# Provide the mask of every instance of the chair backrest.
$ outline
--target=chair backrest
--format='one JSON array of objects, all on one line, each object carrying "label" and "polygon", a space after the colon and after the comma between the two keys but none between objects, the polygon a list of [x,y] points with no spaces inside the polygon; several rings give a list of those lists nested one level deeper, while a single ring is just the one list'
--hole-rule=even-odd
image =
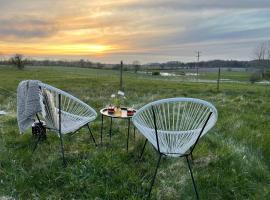
[{"label": "chair backrest", "polygon": [[[45,121],[47,126],[52,129],[57,130],[59,129],[59,96],[61,96],[60,99],[61,112],[66,118],[63,119],[62,125],[65,130],[70,132],[75,131],[72,129],[78,128],[77,126],[71,127],[67,127],[75,124],[70,122],[81,121],[84,123],[87,123],[95,119],[97,115],[96,111],[88,105],[77,98],[61,90],[49,85],[42,83],[39,84],[40,90],[40,94],[42,102],[43,107],[43,111],[42,115]],[[69,121],[66,121],[67,117]]]},{"label": "chair backrest", "polygon": [[[194,145],[200,133],[210,114],[212,113],[201,135],[202,136],[208,132],[216,123],[218,115],[216,108],[210,103],[203,100],[191,98],[171,98],[155,101],[144,106],[136,112],[132,119],[134,124],[140,131],[157,149],[159,148],[162,153],[173,156],[175,153],[175,156],[183,154],[193,145]],[[155,129],[157,129],[157,138]]]}]

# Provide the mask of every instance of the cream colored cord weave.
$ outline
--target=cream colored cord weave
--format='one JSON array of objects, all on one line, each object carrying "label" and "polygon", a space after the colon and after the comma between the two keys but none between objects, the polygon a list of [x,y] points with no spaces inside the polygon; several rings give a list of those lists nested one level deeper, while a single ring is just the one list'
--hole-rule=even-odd
[{"label": "cream colored cord weave", "polygon": [[[164,99],[150,103],[139,109],[137,113],[133,116],[132,120],[134,124],[138,129],[157,150],[158,148],[158,142],[160,151],[162,153],[169,156],[180,156],[185,154],[195,143],[210,113],[212,112],[211,116],[201,136],[201,137],[209,131],[216,123],[218,115],[216,108],[210,103],[199,99],[189,98],[171,98],[167,99]],[[155,113],[158,141],[156,136],[153,112]]]},{"label": "cream colored cord weave", "polygon": [[56,131],[57,133],[59,130],[59,93],[61,96],[61,133],[64,134],[69,133],[75,131],[81,127],[94,120],[98,116],[94,109],[80,100],[73,96],[63,91],[49,85],[40,82],[40,94],[43,111],[42,112],[43,119],[45,120],[47,127]]}]

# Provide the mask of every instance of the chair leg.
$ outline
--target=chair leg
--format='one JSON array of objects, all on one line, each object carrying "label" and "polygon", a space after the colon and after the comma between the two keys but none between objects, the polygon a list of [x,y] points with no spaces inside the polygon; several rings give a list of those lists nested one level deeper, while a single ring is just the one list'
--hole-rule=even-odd
[{"label": "chair leg", "polygon": [[194,158],[192,153],[191,151],[190,156],[190,157],[193,162]]},{"label": "chair leg", "polygon": [[58,128],[60,139],[61,147],[63,162],[63,166],[66,167],[67,165],[65,158],[64,151],[63,142],[62,133],[61,114],[61,94],[58,94],[58,115],[59,119],[58,117],[59,123],[59,130]]},{"label": "chair leg", "polygon": [[192,165],[194,160],[193,153],[191,151],[190,154],[189,153],[188,157],[190,160]]},{"label": "chair leg", "polygon": [[199,200],[199,196],[196,185],[193,175],[189,160],[188,156],[186,156],[186,158],[188,165],[190,173],[192,179],[193,185],[196,195],[197,200]]},{"label": "chair leg", "polygon": [[102,141],[103,127],[103,121],[104,123],[103,119],[103,115],[101,116],[102,120],[101,125],[100,138],[100,143],[102,146]]},{"label": "chair leg", "polygon": [[95,139],[90,128],[89,124],[87,124],[88,129],[92,139],[95,145],[96,147],[97,145]]},{"label": "chair leg", "polygon": [[110,123],[110,133],[109,131],[110,140],[111,142],[112,134],[112,122],[113,118],[111,116]]},{"label": "chair leg", "polygon": [[159,154],[159,156],[155,171],[153,178],[151,182],[151,184],[148,195],[147,199],[150,199],[152,188],[154,184],[156,178],[158,167],[159,167],[162,155],[163,154]]},{"label": "chair leg", "polygon": [[134,125],[134,131],[133,129],[134,133],[133,131],[134,137],[134,142],[135,140],[136,135],[135,137],[135,135],[136,129]]},{"label": "chair leg", "polygon": [[[32,153],[34,153],[40,141],[44,138],[46,139],[46,134],[45,134],[43,129],[41,128],[43,127],[39,127],[38,138],[36,141],[34,145],[34,147],[32,151]],[[41,124],[40,120],[39,121]]]},{"label": "chair leg", "polygon": [[126,149],[128,152],[129,145],[129,141],[130,127],[130,118],[128,118],[128,127],[127,140]]},{"label": "chair leg", "polygon": [[67,165],[65,158],[64,152],[63,141],[62,135],[61,132],[59,132],[60,136],[61,149],[63,162],[63,166],[66,167]]},{"label": "chair leg", "polygon": [[37,139],[34,145],[34,147],[32,151],[32,153],[34,153],[37,147],[39,142],[40,142],[41,138],[41,135],[39,134]]},{"label": "chair leg", "polygon": [[142,150],[140,155],[139,159],[140,161],[142,157],[147,143],[149,141],[146,139]]}]

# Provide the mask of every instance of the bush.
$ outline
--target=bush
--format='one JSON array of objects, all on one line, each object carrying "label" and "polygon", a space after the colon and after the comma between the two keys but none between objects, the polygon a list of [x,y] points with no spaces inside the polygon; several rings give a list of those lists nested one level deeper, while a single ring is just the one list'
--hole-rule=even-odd
[{"label": "bush", "polygon": [[252,73],[249,79],[251,83],[253,83],[257,82],[261,80],[261,74],[257,72],[253,73]]},{"label": "bush", "polygon": [[178,74],[184,76],[185,74],[185,72],[183,71],[179,71]]},{"label": "bush", "polygon": [[270,80],[270,70],[264,70],[262,74],[262,78],[265,80]]},{"label": "bush", "polygon": [[19,69],[21,70],[24,69],[24,66],[26,62],[26,59],[23,59],[23,55],[19,54],[18,54],[14,55],[14,56],[10,58],[10,63],[15,66]]},{"label": "bush", "polygon": [[160,75],[160,72],[159,71],[156,71],[152,72],[153,77],[154,76],[156,76]]}]

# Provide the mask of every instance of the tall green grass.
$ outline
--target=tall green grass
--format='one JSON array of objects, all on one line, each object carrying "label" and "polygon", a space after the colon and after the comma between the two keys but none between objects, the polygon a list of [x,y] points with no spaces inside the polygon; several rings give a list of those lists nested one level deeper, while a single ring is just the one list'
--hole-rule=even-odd
[{"label": "tall green grass", "polygon": [[[86,129],[82,129],[77,134],[64,136],[64,145],[68,163],[67,168],[62,168],[59,139],[54,133],[48,133],[48,139],[39,145],[35,153],[32,153],[33,139],[30,132],[19,136],[16,118],[16,88],[19,82],[24,79],[37,79],[62,89],[80,98],[98,111],[110,102],[110,95],[118,90],[119,77],[117,71],[54,67],[31,67],[21,71],[8,67],[0,67],[0,109],[6,110],[9,114],[5,116],[0,116],[0,198],[31,199],[142,199],[146,197],[157,159],[157,155],[152,147],[148,145],[142,161],[138,162],[138,157],[143,144],[143,138],[137,131],[135,142],[131,136],[130,143],[130,149],[127,154],[125,147],[126,141],[127,125],[125,121],[115,120],[113,126],[113,137],[111,143],[106,134],[104,145],[95,147]],[[127,97],[127,104],[138,108],[147,103],[161,98],[186,96],[204,99],[213,103],[218,108],[219,116],[217,124],[199,143],[194,153],[195,160],[193,165],[194,173],[201,199],[270,199],[270,105],[270,90],[269,86],[246,84],[221,84],[220,92],[216,92],[216,84],[187,83],[173,79],[157,79],[143,75],[124,73],[124,86]],[[195,199],[191,179],[184,159],[163,158],[152,193],[152,199]],[[91,125],[95,138],[99,139],[101,121],[100,117]],[[108,134],[109,120],[105,120],[105,133]]]}]

